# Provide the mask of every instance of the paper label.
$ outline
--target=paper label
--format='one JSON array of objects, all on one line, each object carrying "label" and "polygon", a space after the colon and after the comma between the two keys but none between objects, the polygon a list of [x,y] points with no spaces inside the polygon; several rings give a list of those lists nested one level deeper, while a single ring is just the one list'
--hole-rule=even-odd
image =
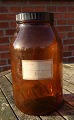
[{"label": "paper label", "polygon": [[53,68],[52,70],[53,66],[53,61],[51,60],[22,60],[22,75],[24,80],[35,80],[46,79],[54,77],[53,76]]}]

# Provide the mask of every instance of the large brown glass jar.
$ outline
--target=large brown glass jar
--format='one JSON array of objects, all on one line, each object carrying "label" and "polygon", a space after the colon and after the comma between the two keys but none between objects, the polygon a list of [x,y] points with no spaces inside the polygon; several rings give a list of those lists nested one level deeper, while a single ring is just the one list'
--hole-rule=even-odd
[{"label": "large brown glass jar", "polygon": [[43,115],[49,112],[51,112],[55,110],[59,105],[62,101],[62,55],[62,44],[59,36],[54,26],[54,17],[53,13],[43,12],[33,12],[31,13],[21,13],[17,15],[16,14],[17,29],[10,44],[11,54],[12,74],[13,87],[15,103],[18,108],[23,112],[27,114],[36,115]]}]

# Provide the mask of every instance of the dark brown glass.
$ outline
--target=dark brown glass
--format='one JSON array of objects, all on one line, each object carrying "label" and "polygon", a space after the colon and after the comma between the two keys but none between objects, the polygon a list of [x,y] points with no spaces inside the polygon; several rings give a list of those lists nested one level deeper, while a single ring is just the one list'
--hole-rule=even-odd
[{"label": "dark brown glass", "polygon": [[[17,30],[10,44],[11,54],[12,73],[13,87],[15,103],[18,108],[23,112],[27,114],[36,115],[45,115],[46,113],[54,111],[59,105],[62,101],[63,97],[62,92],[62,44],[58,34],[55,29],[53,24],[48,21],[40,21],[36,20],[38,21],[24,21],[20,23],[19,21],[17,24]],[[53,61],[53,77],[48,79],[36,80],[23,80],[22,73],[22,65],[21,61],[24,60],[50,60],[52,59]]]}]

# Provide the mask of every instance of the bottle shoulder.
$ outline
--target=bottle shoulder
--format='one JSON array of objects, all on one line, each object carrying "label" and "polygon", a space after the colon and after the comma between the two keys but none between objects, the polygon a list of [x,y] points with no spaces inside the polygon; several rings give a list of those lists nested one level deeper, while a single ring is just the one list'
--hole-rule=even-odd
[{"label": "bottle shoulder", "polygon": [[25,26],[21,26],[19,29],[18,33],[15,33],[14,38],[13,36],[14,41],[13,39],[13,44],[14,48],[20,48],[18,47],[22,48],[26,47],[27,48],[31,47],[42,46],[42,47],[47,46],[53,43],[54,41],[57,42],[57,38],[55,34],[55,33],[51,27],[52,26],[42,25],[27,25]]}]

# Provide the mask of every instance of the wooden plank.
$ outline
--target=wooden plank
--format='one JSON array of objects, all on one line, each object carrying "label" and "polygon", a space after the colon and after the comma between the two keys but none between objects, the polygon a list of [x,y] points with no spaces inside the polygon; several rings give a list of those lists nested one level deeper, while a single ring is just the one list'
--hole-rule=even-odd
[{"label": "wooden plank", "polygon": [[64,100],[65,100],[74,107],[74,94],[73,94],[68,91],[64,89],[63,90],[63,96]]},{"label": "wooden plank", "polygon": [[11,72],[5,75],[12,84],[12,73]]},{"label": "wooden plank", "polygon": [[63,68],[65,68],[65,70],[74,69],[74,63],[69,63],[71,64],[63,64]]},{"label": "wooden plank", "polygon": [[69,83],[70,82],[64,81],[63,82],[63,88],[64,88],[73,93],[74,95],[74,85]]},{"label": "wooden plank", "polygon": [[0,89],[0,120],[17,120],[17,119],[14,114],[6,100],[4,96],[1,91]]},{"label": "wooden plank", "polygon": [[63,76],[63,80],[68,82],[74,85],[74,74],[71,75],[70,73],[68,74],[69,73],[64,73]]},{"label": "wooden plank", "polygon": [[4,75],[9,73],[10,72],[12,71],[10,70],[6,71],[0,73],[0,77],[2,77]]},{"label": "wooden plank", "polygon": [[74,84],[74,64],[64,64],[63,67],[63,80],[65,80],[73,84]]},{"label": "wooden plank", "polygon": [[27,115],[23,113],[17,109],[14,103],[13,94],[12,86],[10,82],[4,77],[1,77],[0,80],[1,88],[4,93],[4,95],[5,95],[7,99],[10,104],[10,105],[14,111],[17,116],[18,119],[21,120],[39,120],[41,119],[37,116],[33,116]]},{"label": "wooden plank", "polygon": [[58,110],[58,113],[62,115],[65,119],[70,120],[74,120],[74,107],[73,107],[66,102],[64,101],[63,103]]},{"label": "wooden plank", "polygon": [[40,116],[42,120],[64,120],[64,118],[60,116],[57,112],[53,112],[55,113],[52,113],[48,115],[44,116]]}]

